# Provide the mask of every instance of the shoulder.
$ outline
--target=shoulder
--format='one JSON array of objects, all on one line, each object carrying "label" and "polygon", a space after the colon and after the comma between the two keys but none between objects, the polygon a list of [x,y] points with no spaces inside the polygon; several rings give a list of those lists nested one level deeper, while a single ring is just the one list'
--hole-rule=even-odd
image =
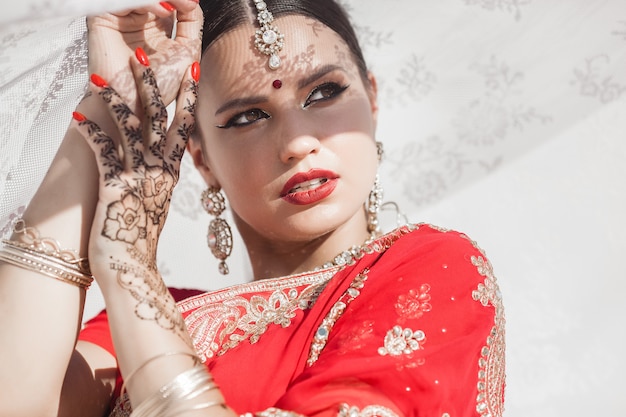
[{"label": "shoulder", "polygon": [[411,276],[415,275],[437,277],[448,277],[445,279],[469,275],[486,276],[487,272],[491,274],[491,265],[484,251],[477,243],[464,233],[455,230],[447,229],[433,225],[422,223],[403,227],[405,232],[399,232],[403,228],[397,229],[386,236],[402,234],[389,247],[379,261],[380,267],[396,273],[403,273]]}]

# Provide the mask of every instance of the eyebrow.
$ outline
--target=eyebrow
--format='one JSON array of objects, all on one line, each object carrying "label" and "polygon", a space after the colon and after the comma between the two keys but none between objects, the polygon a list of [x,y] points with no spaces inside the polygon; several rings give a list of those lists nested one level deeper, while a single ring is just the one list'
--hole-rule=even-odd
[{"label": "eyebrow", "polygon": [[[215,113],[216,116],[229,110],[235,108],[245,107],[266,102],[270,99],[266,96],[251,96],[253,97],[239,98],[231,100],[219,107]],[[321,67],[305,78],[298,81],[298,89],[301,89],[329,73],[336,70],[340,70],[343,68],[335,64],[330,64]]]},{"label": "eyebrow", "polygon": [[313,73],[305,78],[301,79],[298,83],[298,88],[300,89],[305,87],[311,83],[331,72],[343,68],[335,64],[330,64],[321,67]]},{"label": "eyebrow", "polygon": [[216,116],[224,112],[233,108],[244,107],[261,103],[269,101],[267,96],[251,96],[253,97],[240,98],[234,99],[227,102],[223,105],[216,111],[215,116]]}]

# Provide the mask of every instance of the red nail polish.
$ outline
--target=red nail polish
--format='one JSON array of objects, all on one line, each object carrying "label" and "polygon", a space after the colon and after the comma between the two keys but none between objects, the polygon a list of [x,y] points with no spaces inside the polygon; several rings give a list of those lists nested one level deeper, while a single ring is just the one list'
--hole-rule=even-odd
[{"label": "red nail polish", "polygon": [[135,55],[138,61],[143,65],[147,67],[150,65],[148,56],[145,52],[141,47],[137,47],[135,51]]},{"label": "red nail polish", "polygon": [[160,2],[160,4],[163,8],[169,12],[173,12],[175,9],[176,8],[169,3],[164,1],[165,2]]},{"label": "red nail polish", "polygon": [[86,119],[86,118],[82,113],[74,111],[72,115],[75,120],[79,122],[85,121]]},{"label": "red nail polish", "polygon": [[193,79],[197,82],[199,81],[200,77],[200,66],[198,62],[194,62],[191,67],[191,75]]},{"label": "red nail polish", "polygon": [[101,88],[106,87],[107,85],[106,81],[101,77],[95,73],[90,76],[92,83]]}]

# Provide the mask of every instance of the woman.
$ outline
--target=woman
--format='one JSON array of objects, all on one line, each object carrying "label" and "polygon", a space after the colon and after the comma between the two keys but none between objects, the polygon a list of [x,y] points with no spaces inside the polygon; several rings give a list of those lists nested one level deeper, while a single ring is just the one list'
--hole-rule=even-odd
[{"label": "woman", "polygon": [[[2,404],[2,415],[105,415],[112,401],[112,415],[145,415],[291,415],[446,416],[501,415],[504,378],[504,316],[493,272],[483,253],[464,235],[426,225],[407,225],[381,236],[376,217],[381,195],[375,176],[383,148],[374,141],[377,113],[375,77],[368,72],[353,31],[340,7],[333,1],[201,2],[203,14],[192,0],[178,0],[125,14],[90,19],[90,92],[74,114],[74,122],[42,186],[2,252],[2,294],[11,294],[3,304],[8,311],[26,306],[31,313],[18,324],[3,316],[3,331],[16,335],[3,343],[3,369],[21,378],[1,385],[12,400]],[[254,281],[210,293],[168,291],[156,268],[156,249],[185,145],[206,182],[205,206],[214,216],[209,245],[226,273],[231,241],[228,225],[220,218],[225,194],[249,254]],[[84,293],[92,274],[102,291],[108,310],[88,323],[74,348]],[[68,254],[40,236],[54,236],[89,256],[90,271],[77,254]],[[46,358],[41,358],[40,347],[26,341],[35,328],[46,342]],[[177,39],[169,40],[166,22],[177,8]],[[176,113],[168,130],[165,107],[176,95]],[[204,13],[201,65],[197,65],[198,34]],[[60,186],[72,191],[70,201],[58,199]],[[84,135],[95,157],[91,157],[76,137]],[[46,387],[33,401],[31,384]],[[40,280],[30,276],[43,274],[57,279]]]}]

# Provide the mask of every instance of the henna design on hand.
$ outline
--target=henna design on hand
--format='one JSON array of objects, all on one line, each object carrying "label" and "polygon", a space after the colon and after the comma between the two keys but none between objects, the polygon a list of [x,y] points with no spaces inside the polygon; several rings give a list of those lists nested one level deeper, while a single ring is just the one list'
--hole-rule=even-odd
[{"label": "henna design on hand", "polygon": [[[152,320],[165,329],[172,329],[182,336],[186,335],[183,321],[169,292],[157,270],[156,257],[158,238],[164,226],[170,203],[172,193],[180,175],[180,164],[187,142],[195,127],[195,114],[198,83],[187,75],[179,92],[175,117],[171,127],[167,129],[167,110],[161,98],[156,79],[150,67],[143,67],[138,82],[138,92],[144,104],[143,121],[135,114],[113,88],[105,84],[96,91],[106,104],[119,132],[119,143],[89,120],[77,121],[95,154],[101,176],[99,214],[96,216],[102,237],[110,242],[123,244],[129,257],[128,262],[110,257],[109,267],[115,274],[118,285],[127,290],[137,302],[135,314],[143,320]],[[104,249],[115,251],[113,246],[103,244]]]},{"label": "henna design on hand", "polygon": [[116,278],[118,283],[122,288],[126,289],[137,302],[135,306],[135,315],[142,320],[153,321],[164,329],[173,331],[184,340],[188,340],[188,334],[182,317],[179,313],[175,301],[163,281],[158,275],[153,272],[138,268],[116,259],[112,259],[109,265],[110,269],[116,272]]}]

